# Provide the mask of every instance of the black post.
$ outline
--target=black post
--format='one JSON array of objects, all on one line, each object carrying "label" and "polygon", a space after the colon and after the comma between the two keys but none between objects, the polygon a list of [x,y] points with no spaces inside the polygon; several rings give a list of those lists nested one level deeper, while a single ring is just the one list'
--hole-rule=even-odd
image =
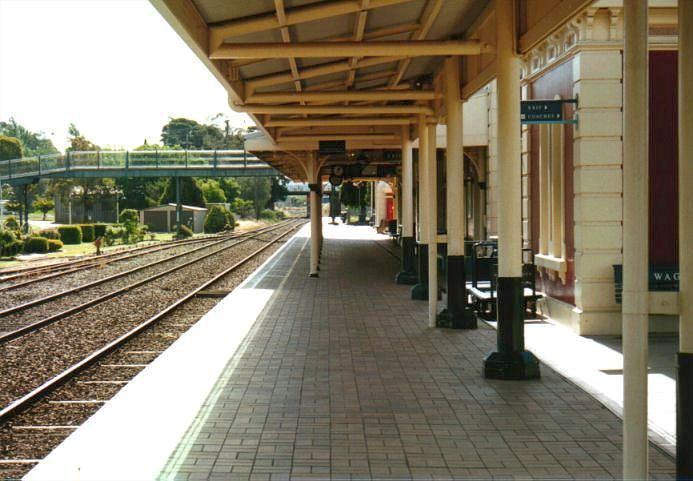
[{"label": "black post", "polygon": [[693,353],[678,352],[678,359],[677,388],[677,417],[676,460],[677,466],[676,479],[679,481],[689,481],[693,480]]},{"label": "black post", "polygon": [[484,377],[494,379],[517,380],[535,379],[540,377],[539,362],[532,352],[525,350],[524,341],[524,315],[522,277],[499,277],[497,285],[497,351],[488,354],[484,360]]},{"label": "black post", "polygon": [[473,329],[477,328],[477,320],[475,315],[468,303],[466,287],[465,262],[465,256],[448,255],[446,260],[447,272],[447,308],[440,312],[437,317],[439,326],[463,329]]},{"label": "black post", "polygon": [[415,300],[428,300],[428,244],[418,244],[418,283],[411,288],[411,298]]},{"label": "black post", "polygon": [[177,232],[179,233],[181,232],[182,218],[181,191],[180,184],[180,177],[176,176],[175,178],[176,200],[176,218]]},{"label": "black post", "polygon": [[402,243],[401,248],[401,271],[396,275],[395,280],[396,283],[402,285],[412,285],[417,283],[417,277],[414,264],[415,260],[415,241],[413,237],[402,237],[401,240]]}]

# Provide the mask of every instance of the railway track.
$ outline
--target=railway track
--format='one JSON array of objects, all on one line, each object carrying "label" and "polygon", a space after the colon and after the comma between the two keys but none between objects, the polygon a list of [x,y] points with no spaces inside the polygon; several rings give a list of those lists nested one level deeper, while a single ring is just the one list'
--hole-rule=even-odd
[{"label": "railway track", "polygon": [[67,261],[48,265],[11,270],[0,271],[0,292],[15,290],[39,282],[95,268],[101,268],[110,264],[136,258],[155,253],[195,244],[209,243],[217,239],[225,237],[242,237],[245,233],[227,235],[229,234],[209,236],[199,238],[176,240],[160,244],[143,246],[116,252],[107,253],[99,256],[89,256],[88,258],[71,261]]},{"label": "railway track", "polygon": [[189,250],[157,259],[111,275],[101,276],[90,282],[82,283],[66,289],[0,309],[0,343],[6,342],[35,329],[78,312],[134,288],[194,263],[198,259],[206,258],[238,244],[244,243],[278,227],[273,226],[248,233],[242,236],[225,236]]},{"label": "railway track", "polygon": [[[237,285],[265,259],[278,244],[302,225],[303,221],[292,221],[260,234],[267,239],[256,239],[245,244],[243,253],[237,252],[234,260],[193,285],[187,285],[183,292],[177,292],[174,298],[159,306],[151,315],[144,312],[122,332],[114,333],[91,350],[82,352],[57,372],[10,402],[0,412],[0,477],[21,476],[58,444],[117,392],[133,377],[218,302],[221,295]],[[0,351],[24,339],[20,338],[1,346]],[[61,337],[53,335],[54,339],[53,346],[61,344]],[[31,349],[23,360],[31,362],[33,358]],[[118,307],[110,306],[117,311]]]}]

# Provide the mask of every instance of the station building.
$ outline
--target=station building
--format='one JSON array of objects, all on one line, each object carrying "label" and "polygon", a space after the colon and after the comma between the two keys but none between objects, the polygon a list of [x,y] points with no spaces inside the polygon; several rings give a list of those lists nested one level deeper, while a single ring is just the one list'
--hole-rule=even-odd
[{"label": "station building", "polygon": [[[649,331],[680,332],[679,374],[678,468],[680,475],[693,476],[693,389],[693,291],[690,284],[693,256],[685,248],[693,235],[691,197],[680,187],[693,181],[693,112],[693,68],[687,60],[693,53],[693,2],[622,0],[365,0],[220,2],[209,0],[151,0],[157,9],[228,91],[232,109],[250,114],[262,134],[247,140],[247,149],[296,181],[311,185],[312,218],[310,275],[319,278],[322,237],[318,206],[323,182],[384,180],[391,186],[396,215],[401,227],[402,269],[396,281],[415,284],[412,295],[428,302],[430,327],[436,327],[442,317],[456,327],[472,328],[476,325],[467,302],[466,242],[497,239],[497,294],[498,350],[485,359],[485,375],[503,379],[527,379],[539,376],[538,364],[523,343],[522,281],[524,252],[532,252],[537,286],[544,294],[543,313],[581,335],[622,334],[624,347],[624,477],[633,479],[647,476],[647,335]],[[523,117],[523,101],[544,101],[526,105],[549,109],[550,100],[560,105],[558,117]],[[437,274],[442,244],[446,276],[441,282]],[[440,305],[438,291],[446,293]]]}]

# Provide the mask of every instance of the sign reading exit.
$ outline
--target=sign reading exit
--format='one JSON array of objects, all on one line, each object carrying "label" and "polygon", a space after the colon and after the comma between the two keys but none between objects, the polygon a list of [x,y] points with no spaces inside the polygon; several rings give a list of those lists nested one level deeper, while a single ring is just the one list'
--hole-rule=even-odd
[{"label": "sign reading exit", "polygon": [[568,100],[526,100],[521,102],[521,123],[526,124],[574,124],[578,122],[572,119],[564,120],[563,107],[564,103],[575,103],[575,100],[570,99]]}]

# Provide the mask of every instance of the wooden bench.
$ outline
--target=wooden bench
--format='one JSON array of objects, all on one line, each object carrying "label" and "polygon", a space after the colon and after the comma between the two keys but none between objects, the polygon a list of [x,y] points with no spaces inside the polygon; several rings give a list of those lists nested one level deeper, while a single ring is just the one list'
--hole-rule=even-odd
[{"label": "wooden bench", "polygon": [[[478,317],[491,318],[496,318],[497,280],[497,244],[493,242],[483,242],[474,244],[472,252],[472,264],[471,281],[467,283],[467,291],[473,307]],[[529,253],[529,261],[523,263],[522,272],[523,304],[525,315],[530,311],[532,318],[536,318],[537,302],[543,296],[536,293],[536,267],[531,249],[523,249],[523,258]]]}]

